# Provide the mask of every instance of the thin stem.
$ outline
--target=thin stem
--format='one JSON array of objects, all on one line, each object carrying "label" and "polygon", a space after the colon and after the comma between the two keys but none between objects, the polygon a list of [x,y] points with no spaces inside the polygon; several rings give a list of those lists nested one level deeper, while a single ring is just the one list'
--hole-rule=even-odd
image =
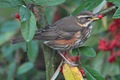
[{"label": "thin stem", "polygon": [[103,17],[110,13],[111,12],[117,9],[117,7],[115,6],[113,6],[104,10],[99,13],[96,14],[102,14],[103,16]]},{"label": "thin stem", "polygon": [[63,60],[62,60],[55,72],[50,80],[55,80],[57,77],[63,64]]}]

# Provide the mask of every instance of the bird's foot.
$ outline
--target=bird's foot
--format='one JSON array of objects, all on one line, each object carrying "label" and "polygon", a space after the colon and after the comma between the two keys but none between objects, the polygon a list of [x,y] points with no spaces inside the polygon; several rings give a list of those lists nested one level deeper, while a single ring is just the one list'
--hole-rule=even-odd
[{"label": "bird's foot", "polygon": [[59,53],[61,56],[65,61],[68,65],[73,66],[77,66],[79,65],[72,62],[70,62],[60,51]]},{"label": "bird's foot", "polygon": [[67,60],[65,60],[68,65],[73,66],[78,66],[78,64],[76,64]]}]

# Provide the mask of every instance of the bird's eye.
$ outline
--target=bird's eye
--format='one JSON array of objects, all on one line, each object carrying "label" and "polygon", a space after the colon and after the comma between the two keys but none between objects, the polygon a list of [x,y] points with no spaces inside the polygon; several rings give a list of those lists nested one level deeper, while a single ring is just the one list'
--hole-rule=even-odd
[{"label": "bird's eye", "polygon": [[92,17],[84,17],[87,19],[92,19]]}]

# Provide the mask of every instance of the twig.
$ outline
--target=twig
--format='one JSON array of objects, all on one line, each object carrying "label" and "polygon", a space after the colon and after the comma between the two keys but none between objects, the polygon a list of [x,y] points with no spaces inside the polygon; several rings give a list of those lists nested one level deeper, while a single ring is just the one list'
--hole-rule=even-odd
[{"label": "twig", "polygon": [[18,66],[20,62],[20,58],[19,51],[18,49],[15,54],[15,66],[16,64],[14,71],[12,78],[14,80],[15,80],[15,78],[17,71]]},{"label": "twig", "polygon": [[110,13],[112,11],[116,10],[118,8],[116,6],[112,6],[112,7],[106,9],[96,14],[102,14],[103,16],[103,17]]},{"label": "twig", "polygon": [[50,80],[55,80],[57,77],[60,71],[60,69],[63,63],[63,60],[62,60],[55,72]]}]

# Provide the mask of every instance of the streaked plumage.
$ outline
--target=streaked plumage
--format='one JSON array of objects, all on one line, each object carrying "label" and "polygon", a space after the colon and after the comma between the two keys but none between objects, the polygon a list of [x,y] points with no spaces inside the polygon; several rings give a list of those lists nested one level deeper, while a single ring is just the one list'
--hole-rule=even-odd
[{"label": "streaked plumage", "polygon": [[[92,27],[91,23],[94,21],[93,17],[94,18],[96,18],[95,21],[97,19],[99,18],[94,17],[96,16],[92,13],[88,11],[85,11],[80,13],[76,16],[71,16],[65,17],[48,26],[45,27],[45,28],[37,30],[35,35],[34,38],[35,39],[40,40],[44,40],[44,43],[48,46],[56,50],[64,51],[75,48],[79,47],[82,43],[83,44],[90,35]],[[15,43],[19,42],[23,39],[19,38],[17,39],[13,39],[12,42]]]},{"label": "streaked plumage", "polygon": [[[63,51],[68,51],[70,49],[76,48],[83,44],[87,39],[90,35],[91,33],[92,27],[91,23],[96,20],[100,18],[98,18],[92,13],[88,11],[85,11],[80,13],[76,16],[71,16],[65,17],[61,19],[50,25],[49,25],[42,29],[37,30],[33,39],[42,40],[43,40],[46,45],[54,49],[54,50],[58,50],[58,52],[61,56],[68,64],[72,66],[76,66],[77,64],[72,63],[66,59],[64,55],[60,52]],[[18,37],[20,38],[12,39],[11,42],[13,44],[19,42],[20,42],[24,41],[22,37]]]}]

